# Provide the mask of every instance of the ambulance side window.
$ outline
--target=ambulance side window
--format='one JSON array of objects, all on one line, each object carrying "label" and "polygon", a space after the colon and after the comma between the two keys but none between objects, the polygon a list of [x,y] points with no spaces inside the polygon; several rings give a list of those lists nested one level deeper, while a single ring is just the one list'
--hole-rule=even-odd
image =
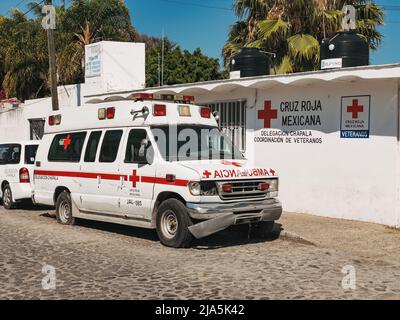
[{"label": "ambulance side window", "polygon": [[102,132],[100,131],[95,131],[97,132],[93,132],[90,134],[85,153],[84,161],[87,162],[95,162],[97,151]]},{"label": "ambulance side window", "polygon": [[60,162],[79,162],[80,160],[83,147],[87,132],[79,132],[77,133],[69,133],[59,134],[55,136],[50,147],[48,158],[49,161]]},{"label": "ambulance side window", "polygon": [[121,130],[110,130],[105,133],[105,134],[102,145],[100,155],[99,161],[102,162],[111,163],[115,161],[117,157],[119,147],[123,131]]},{"label": "ambulance side window", "polygon": [[138,163],[140,162],[139,155],[139,151],[141,147],[141,142],[142,140],[147,138],[147,134],[146,130],[140,129],[132,129],[129,134],[127,145],[127,147],[125,157],[125,163]]}]

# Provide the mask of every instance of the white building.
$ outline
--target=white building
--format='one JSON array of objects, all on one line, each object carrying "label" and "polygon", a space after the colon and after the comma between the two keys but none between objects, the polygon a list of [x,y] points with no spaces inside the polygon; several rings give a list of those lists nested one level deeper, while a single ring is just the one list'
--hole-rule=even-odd
[{"label": "white building", "polygon": [[[220,112],[222,129],[226,131],[249,158],[254,158],[257,164],[277,169],[280,176],[280,198],[286,211],[315,214],[325,216],[374,222],[394,226],[400,225],[400,65],[372,66],[278,76],[267,76],[217,81],[143,89],[144,69],[131,65],[127,69],[116,67],[112,85],[103,84],[112,76],[101,71],[115,69],[105,66],[90,73],[95,79],[86,79],[86,85],[59,88],[62,111],[67,112],[70,107],[83,107],[87,101],[94,99],[105,99],[113,95],[126,96],[135,91],[195,95],[197,104],[205,104]],[[0,114],[0,139],[15,136],[20,139],[34,138],[32,127],[51,111],[50,99],[26,102],[25,106],[11,112]],[[136,53],[119,53],[118,63],[125,66],[124,60],[133,60],[143,63],[144,47],[135,47]],[[100,63],[113,63],[114,59],[104,59],[100,56]],[[135,50],[133,45],[119,50]],[[100,52],[111,52],[103,48]],[[139,58],[134,60],[135,54],[139,54]]]}]

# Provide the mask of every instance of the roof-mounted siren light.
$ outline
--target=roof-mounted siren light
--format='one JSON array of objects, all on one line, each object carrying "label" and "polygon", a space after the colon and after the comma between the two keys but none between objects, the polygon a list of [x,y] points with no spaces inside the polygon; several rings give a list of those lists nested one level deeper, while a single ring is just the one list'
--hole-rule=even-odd
[{"label": "roof-mounted siren light", "polygon": [[349,5],[345,5],[342,10],[343,14],[342,27],[342,31],[338,32],[332,39],[324,39],[321,44],[320,53],[321,65],[321,69],[335,69],[349,67],[355,67],[369,65],[369,46],[367,42],[356,33],[356,10],[354,6]]},{"label": "roof-mounted siren light", "polygon": [[193,103],[196,97],[192,96],[184,95],[165,94],[153,93],[155,94],[147,93],[132,93],[127,99],[138,101],[150,100],[169,101],[177,103]]}]

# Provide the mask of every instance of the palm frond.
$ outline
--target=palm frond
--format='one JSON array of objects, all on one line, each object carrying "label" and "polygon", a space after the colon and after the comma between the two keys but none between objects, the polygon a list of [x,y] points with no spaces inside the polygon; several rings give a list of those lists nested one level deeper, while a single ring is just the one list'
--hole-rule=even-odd
[{"label": "palm frond", "polygon": [[318,40],[312,36],[308,34],[298,34],[288,38],[287,42],[288,42],[289,53],[294,59],[299,60],[312,60],[317,58],[319,54],[320,46]]}]

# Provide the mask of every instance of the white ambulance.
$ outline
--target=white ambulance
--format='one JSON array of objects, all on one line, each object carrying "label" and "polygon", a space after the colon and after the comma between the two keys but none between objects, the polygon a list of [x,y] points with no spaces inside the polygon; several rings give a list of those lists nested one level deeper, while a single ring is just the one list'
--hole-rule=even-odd
[{"label": "white ambulance", "polygon": [[250,224],[256,236],[267,235],[282,212],[282,205],[276,198],[278,194],[278,178],[276,172],[269,167],[252,167],[242,154],[218,128],[217,117],[206,107],[192,105],[193,97],[136,93],[127,98],[113,97],[104,100],[94,99],[81,108],[61,114],[51,114],[46,125],[44,137],[39,147],[35,164],[34,179],[35,183],[34,202],[46,205],[55,205],[57,220],[63,224],[74,224],[75,218],[95,220],[156,229],[161,242],[166,246],[177,247],[188,247],[193,237],[202,238],[236,224]]},{"label": "white ambulance", "polygon": [[38,143],[34,141],[20,142],[22,141],[12,141],[14,142],[2,143],[0,145],[0,199],[2,200],[3,206],[7,209],[12,209],[16,207],[18,203],[24,200],[31,200],[33,189],[33,181],[32,181],[35,157],[38,146]]}]

